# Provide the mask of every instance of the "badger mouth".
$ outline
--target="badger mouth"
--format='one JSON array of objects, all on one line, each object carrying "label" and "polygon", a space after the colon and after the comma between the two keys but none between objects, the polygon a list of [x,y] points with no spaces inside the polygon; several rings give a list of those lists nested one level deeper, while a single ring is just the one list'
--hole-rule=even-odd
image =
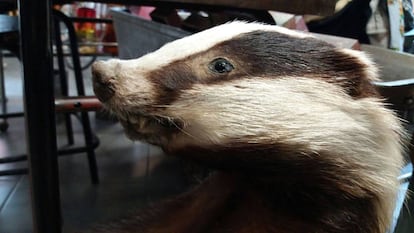
[{"label": "badger mouth", "polygon": [[166,144],[170,140],[172,136],[181,131],[184,124],[181,120],[169,117],[163,116],[146,115],[138,113],[130,113],[126,114],[118,115],[118,118],[124,129],[127,136],[132,140],[142,140],[147,142],[153,144],[161,146]]}]

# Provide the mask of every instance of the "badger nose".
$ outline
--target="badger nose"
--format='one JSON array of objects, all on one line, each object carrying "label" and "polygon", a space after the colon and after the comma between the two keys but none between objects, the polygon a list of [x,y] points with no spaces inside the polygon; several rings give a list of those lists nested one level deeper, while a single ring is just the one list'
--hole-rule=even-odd
[{"label": "badger nose", "polygon": [[100,61],[96,61],[92,66],[93,89],[97,97],[101,102],[105,102],[112,98],[115,94],[115,90],[113,82],[115,76],[114,69],[114,63],[109,61],[108,62]]}]

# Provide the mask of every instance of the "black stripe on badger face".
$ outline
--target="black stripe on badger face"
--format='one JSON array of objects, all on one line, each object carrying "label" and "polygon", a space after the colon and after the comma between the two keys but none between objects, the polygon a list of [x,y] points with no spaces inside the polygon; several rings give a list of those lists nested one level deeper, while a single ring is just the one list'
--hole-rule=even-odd
[{"label": "black stripe on badger face", "polygon": [[[224,41],[207,50],[173,62],[157,70],[151,72],[149,79],[159,90],[157,104],[167,104],[173,102],[180,94],[181,90],[190,89],[192,85],[197,83],[212,84],[234,79],[249,78],[276,78],[280,76],[305,77],[320,79],[340,85],[349,95],[355,98],[360,98],[378,95],[370,80],[367,76],[368,71],[371,67],[358,57],[346,53],[326,42],[310,37],[301,38],[272,31],[255,31],[242,34],[230,40]],[[225,73],[212,72],[211,63],[218,58],[222,58],[229,62],[234,69]]]}]

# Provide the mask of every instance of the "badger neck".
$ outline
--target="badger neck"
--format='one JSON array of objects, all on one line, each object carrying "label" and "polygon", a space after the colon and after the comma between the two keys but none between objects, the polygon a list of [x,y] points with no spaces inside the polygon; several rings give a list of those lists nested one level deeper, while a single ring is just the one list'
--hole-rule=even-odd
[{"label": "badger neck", "polygon": [[340,167],[332,161],[321,159],[317,157],[328,157],[315,152],[311,154],[283,148],[255,145],[250,145],[246,147],[228,145],[214,148],[189,147],[175,151],[171,154],[190,159],[226,173],[237,174],[240,185],[239,193],[251,194],[263,200],[267,209],[282,216],[290,216],[301,221],[301,224],[315,227],[316,232],[330,232],[340,233],[344,232],[365,233],[382,233],[386,231],[389,219],[389,213],[379,213],[384,210],[384,200],[390,201],[389,196],[385,197],[356,184],[364,184],[363,177],[355,176],[355,170],[359,167]]}]

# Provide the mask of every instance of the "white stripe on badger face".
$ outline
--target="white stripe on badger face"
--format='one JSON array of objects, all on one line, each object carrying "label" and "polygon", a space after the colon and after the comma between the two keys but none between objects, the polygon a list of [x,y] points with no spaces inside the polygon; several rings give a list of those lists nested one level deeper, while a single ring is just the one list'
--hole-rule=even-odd
[{"label": "white stripe on badger face", "polygon": [[253,143],[296,145],[303,146],[302,150],[306,152],[334,152],[341,156],[360,157],[367,160],[362,164],[372,164],[371,159],[382,157],[381,160],[392,162],[400,154],[400,148],[397,134],[400,130],[399,124],[391,112],[385,109],[382,104],[375,99],[365,98],[356,100],[343,92],[340,87],[323,81],[307,78],[288,77],[275,79],[259,77],[250,79],[236,80],[213,85],[196,84],[189,90],[184,91],[178,100],[171,104],[168,115],[177,118],[182,119],[186,122],[185,133],[170,143],[172,147],[179,148],[190,146],[206,146],[207,148],[228,143]]},{"label": "white stripe on badger face", "polygon": [[155,52],[148,54],[136,59],[125,61],[129,63],[135,63],[143,69],[148,71],[159,68],[172,62],[183,59],[189,56],[209,49],[221,42],[229,40],[241,34],[242,34],[258,30],[268,31],[272,31],[300,38],[309,37],[313,36],[284,28],[279,26],[256,23],[249,23],[238,21],[233,22],[214,27],[210,29],[168,43]]}]

